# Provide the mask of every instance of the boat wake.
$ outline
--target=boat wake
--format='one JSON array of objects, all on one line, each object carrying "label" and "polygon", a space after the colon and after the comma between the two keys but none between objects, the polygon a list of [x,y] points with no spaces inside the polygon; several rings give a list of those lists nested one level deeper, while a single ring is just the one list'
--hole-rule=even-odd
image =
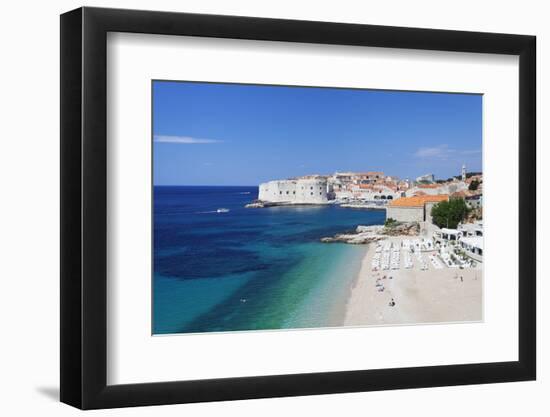
[{"label": "boat wake", "polygon": [[225,208],[218,208],[217,210],[205,211],[200,211],[195,213],[198,214],[205,214],[222,213],[226,213],[230,211],[229,209]]}]

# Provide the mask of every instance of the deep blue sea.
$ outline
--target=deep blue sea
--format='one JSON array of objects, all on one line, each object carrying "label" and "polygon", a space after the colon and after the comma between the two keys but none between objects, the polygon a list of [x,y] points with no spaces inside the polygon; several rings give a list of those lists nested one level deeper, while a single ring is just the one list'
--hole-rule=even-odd
[{"label": "deep blue sea", "polygon": [[[153,294],[153,334],[223,331],[281,329],[336,326],[341,324],[346,301],[366,250],[364,246],[319,243],[319,238],[354,229],[358,225],[383,224],[385,216],[384,211],[357,210],[335,206],[306,206],[247,209],[243,205],[257,198],[258,187],[227,187],[155,186],[154,191],[154,271]],[[216,211],[220,208],[230,209],[223,214]]]}]

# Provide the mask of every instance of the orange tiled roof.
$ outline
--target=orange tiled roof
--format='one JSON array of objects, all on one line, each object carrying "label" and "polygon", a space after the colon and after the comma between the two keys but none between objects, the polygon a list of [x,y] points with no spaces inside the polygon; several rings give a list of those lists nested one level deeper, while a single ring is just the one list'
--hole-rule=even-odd
[{"label": "orange tiled roof", "polygon": [[437,188],[440,186],[437,184],[420,184],[419,183],[418,188],[422,188],[431,189]]},{"label": "orange tiled roof", "polygon": [[403,197],[392,201],[388,206],[395,207],[420,207],[424,206],[427,202],[435,202],[448,201],[449,197],[447,194],[442,194],[438,195],[428,195],[409,197]]}]

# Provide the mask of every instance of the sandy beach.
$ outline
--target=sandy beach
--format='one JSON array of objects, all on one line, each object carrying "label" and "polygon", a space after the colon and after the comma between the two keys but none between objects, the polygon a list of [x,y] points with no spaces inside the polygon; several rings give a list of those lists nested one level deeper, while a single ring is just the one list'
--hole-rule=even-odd
[{"label": "sandy beach", "polygon": [[[413,267],[409,269],[404,268],[404,249],[401,249],[400,269],[372,271],[371,263],[375,253],[376,243],[371,243],[364,258],[357,278],[354,283],[346,308],[344,326],[407,324],[482,321],[482,264],[472,268],[449,268],[443,265],[441,269],[436,269],[430,261],[426,262],[429,268],[423,271],[417,258],[412,255]],[[390,237],[380,243],[393,242],[400,244],[402,240],[411,237]],[[424,259],[429,260],[429,256],[437,251],[426,251],[421,253]]]}]

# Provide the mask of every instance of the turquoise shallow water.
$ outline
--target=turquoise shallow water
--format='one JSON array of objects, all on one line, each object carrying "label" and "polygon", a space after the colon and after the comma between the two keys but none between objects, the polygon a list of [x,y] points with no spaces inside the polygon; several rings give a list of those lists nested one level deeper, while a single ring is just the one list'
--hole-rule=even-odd
[{"label": "turquoise shallow water", "polygon": [[[384,220],[384,212],[345,209],[333,206],[281,207],[262,209],[245,209],[243,205],[257,197],[257,187],[155,187],[154,218],[153,332],[157,334],[220,331],[289,329],[294,328],[335,326],[341,324],[343,308],[349,294],[350,287],[358,272],[366,247],[341,244],[323,244],[318,241],[321,237],[352,229],[361,224],[381,224]],[[227,213],[217,213],[217,208],[229,208]]]}]

